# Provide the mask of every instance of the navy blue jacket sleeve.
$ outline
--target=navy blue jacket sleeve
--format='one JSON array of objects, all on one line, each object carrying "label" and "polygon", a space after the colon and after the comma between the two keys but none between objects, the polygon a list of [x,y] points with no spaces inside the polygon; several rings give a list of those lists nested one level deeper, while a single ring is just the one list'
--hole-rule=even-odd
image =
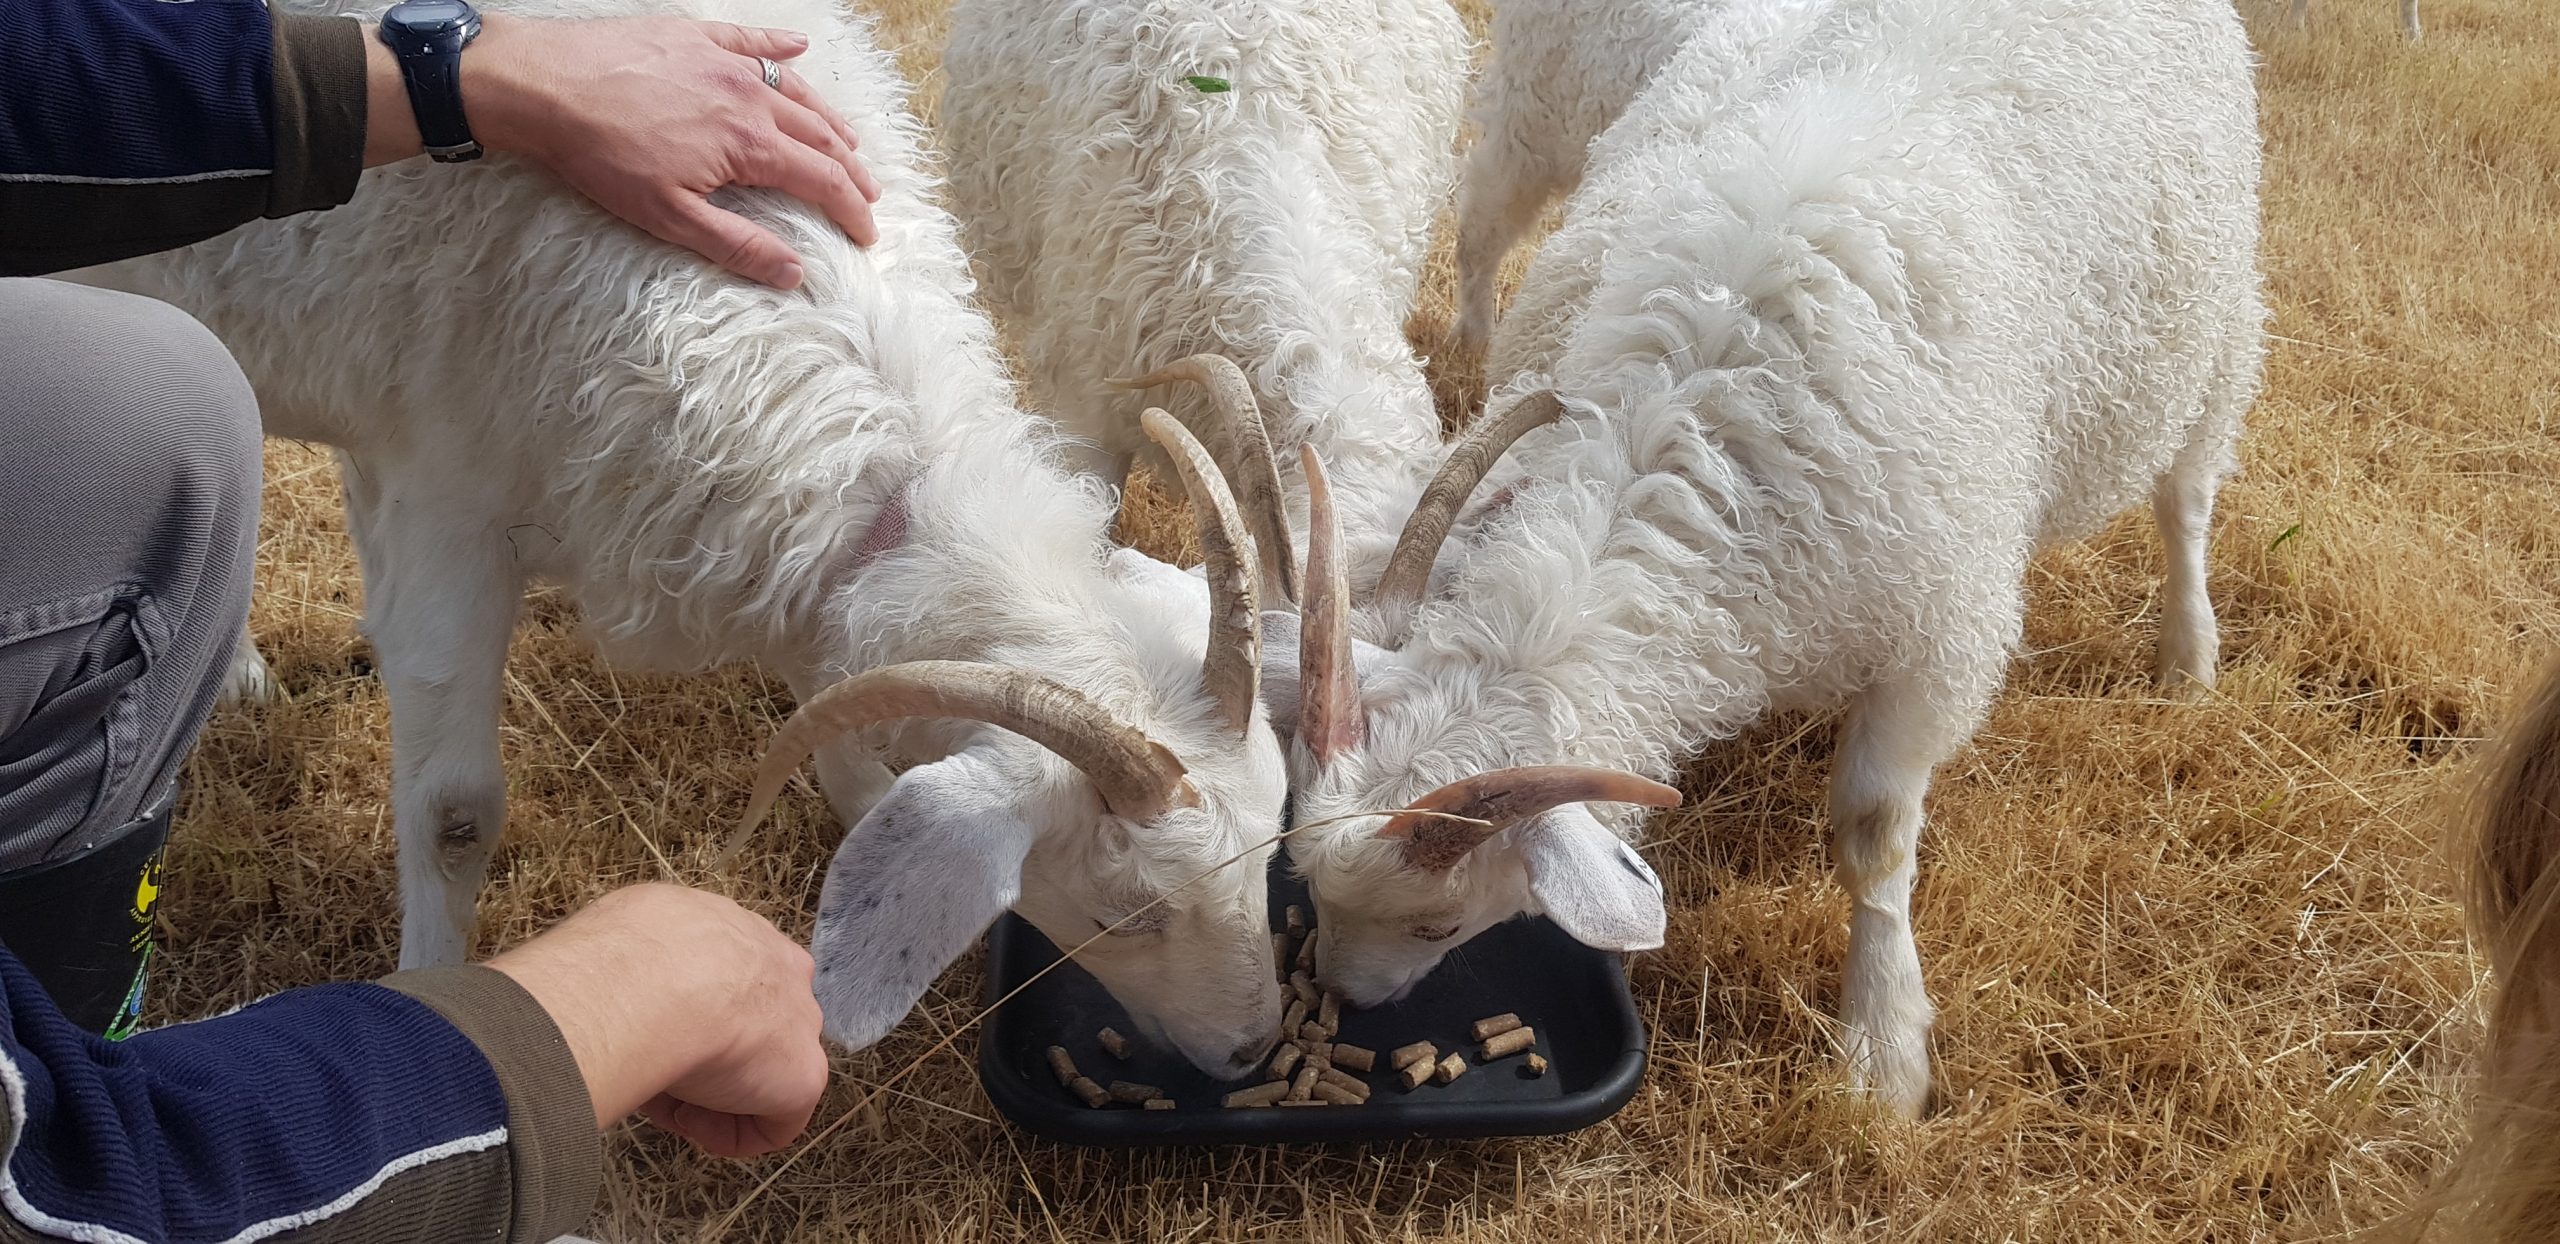
[{"label": "navy blue jacket sleeve", "polygon": [[[0,951],[0,1239],[58,1238],[171,1241],[359,1239],[398,1223],[394,1237],[455,1241],[545,1239],[582,1217],[551,1207],[525,1214],[509,1149],[529,1122],[513,1119],[498,1065],[459,1027],[418,996],[371,983],[292,990],[221,1017],[148,1032],[119,1043],[101,1041],[63,1019],[21,963]],[[588,1146],[594,1145],[593,1118],[580,1118]]]},{"label": "navy blue jacket sleeve", "polygon": [[0,275],[54,270],[184,244],[252,219],[335,205],[350,195],[362,164],[366,103],[362,30],[350,19],[275,15],[259,0],[8,0],[6,32],[0,32]]}]

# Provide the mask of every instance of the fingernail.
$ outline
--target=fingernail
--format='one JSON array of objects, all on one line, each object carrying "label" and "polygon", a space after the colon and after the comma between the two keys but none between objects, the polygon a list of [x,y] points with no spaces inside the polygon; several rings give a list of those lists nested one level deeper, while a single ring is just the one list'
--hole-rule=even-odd
[{"label": "fingernail", "polygon": [[775,287],[786,291],[796,289],[803,279],[804,274],[802,266],[796,262],[792,262],[780,269],[774,282]]}]

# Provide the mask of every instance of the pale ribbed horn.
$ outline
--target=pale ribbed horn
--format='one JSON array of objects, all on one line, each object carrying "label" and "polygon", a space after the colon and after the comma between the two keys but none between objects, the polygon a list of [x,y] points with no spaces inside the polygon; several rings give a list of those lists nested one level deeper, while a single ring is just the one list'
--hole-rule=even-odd
[{"label": "pale ribbed horn", "polygon": [[1210,601],[1207,647],[1202,669],[1202,682],[1239,735],[1248,731],[1259,692],[1259,611],[1253,566],[1253,538],[1246,534],[1234,500],[1215,462],[1188,428],[1162,409],[1150,408],[1141,415],[1144,432],[1167,452],[1187,494],[1200,537]]},{"label": "pale ribbed horn", "polygon": [[1379,837],[1403,840],[1403,858],[1409,866],[1428,871],[1444,871],[1504,828],[1566,804],[1582,802],[1623,802],[1658,808],[1678,807],[1682,797],[1676,789],[1625,771],[1587,766],[1550,765],[1509,768],[1481,773],[1444,786],[1407,805],[1419,810],[1392,816],[1378,832]]},{"label": "pale ribbed horn", "polygon": [[1185,380],[1205,386],[1218,413],[1218,424],[1204,428],[1186,423],[1211,454],[1233,489],[1254,539],[1265,578],[1265,594],[1294,605],[1299,599],[1300,581],[1288,525],[1273,437],[1246,376],[1234,361],[1222,355],[1205,353],[1189,356],[1146,376],[1108,380],[1111,385],[1138,390]]},{"label": "pale ribbed horn", "polygon": [[1110,812],[1134,820],[1151,820],[1173,806],[1197,801],[1181,763],[1170,751],[1078,691],[1029,672],[976,662],[917,661],[874,669],[832,685],[811,698],[775,734],[760,765],[750,805],[715,866],[723,868],[770,809],[794,771],[823,743],[850,732],[893,719],[929,717],[982,721],[1023,735],[1067,760],[1094,782]]},{"label": "pale ribbed horn", "polygon": [[1399,626],[1409,610],[1420,603],[1428,587],[1432,566],[1459,513],[1500,456],[1524,434],[1561,416],[1563,406],[1552,389],[1532,392],[1497,414],[1489,413],[1467,429],[1448,455],[1406,523],[1371,599],[1376,613]]},{"label": "pale ribbed horn", "polygon": [[1308,488],[1310,520],[1306,584],[1308,592],[1300,630],[1300,719],[1296,737],[1320,764],[1359,744],[1366,733],[1350,646],[1349,599],[1337,520],[1330,498],[1329,479],[1313,447],[1301,445],[1302,466]]}]

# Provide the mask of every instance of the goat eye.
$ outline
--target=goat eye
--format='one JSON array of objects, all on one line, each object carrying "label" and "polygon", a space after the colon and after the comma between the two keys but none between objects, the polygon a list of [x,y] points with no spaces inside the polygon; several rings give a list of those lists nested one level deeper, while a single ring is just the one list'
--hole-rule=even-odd
[{"label": "goat eye", "polygon": [[1445,940],[1453,936],[1459,927],[1455,923],[1442,926],[1415,926],[1409,930],[1410,935],[1416,939],[1428,942],[1435,942]]}]

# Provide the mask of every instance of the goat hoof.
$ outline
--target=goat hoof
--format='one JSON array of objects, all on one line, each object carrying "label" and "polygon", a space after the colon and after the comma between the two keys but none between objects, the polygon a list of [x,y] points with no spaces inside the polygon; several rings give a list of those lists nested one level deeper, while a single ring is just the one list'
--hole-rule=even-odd
[{"label": "goat hoof", "polygon": [[226,708],[251,706],[275,702],[281,698],[281,691],[262,655],[254,644],[244,639],[236,649],[224,677],[217,703]]}]

